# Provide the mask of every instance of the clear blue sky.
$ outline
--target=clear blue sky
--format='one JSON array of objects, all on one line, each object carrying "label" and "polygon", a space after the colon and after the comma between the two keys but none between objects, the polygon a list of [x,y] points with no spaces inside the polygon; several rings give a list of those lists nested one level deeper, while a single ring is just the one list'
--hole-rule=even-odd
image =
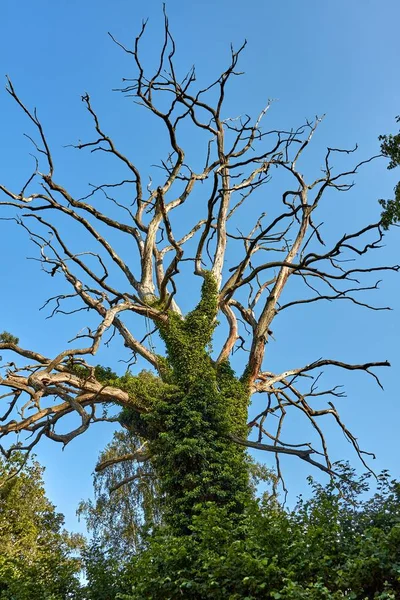
[{"label": "clear blue sky", "polygon": [[[398,0],[283,0],[279,3],[268,0],[212,0],[198,1],[169,0],[167,8],[178,49],[177,64],[182,71],[196,63],[201,77],[217,75],[229,60],[229,44],[239,45],[245,37],[249,42],[240,64],[246,74],[234,88],[228,106],[233,116],[245,112],[255,115],[269,98],[277,99],[268,116],[270,127],[289,128],[322,113],[327,115],[319,130],[310,157],[314,169],[320,166],[319,154],[325,146],[349,147],[359,143],[361,159],[379,151],[378,134],[394,130],[394,117],[400,113],[398,34],[400,7]],[[88,133],[88,121],[79,97],[88,90],[103,121],[127,149],[138,142],[131,133],[145,134],[137,114],[123,99],[110,92],[131,69],[128,59],[110,41],[107,30],[128,45],[139,30],[142,18],[150,17],[150,37],[146,42],[149,59],[155,56],[160,42],[161,2],[134,0],[35,0],[2,0],[0,11],[0,73],[9,74],[25,102],[36,105],[54,148],[60,178],[74,190],[82,189],[86,175],[78,157],[61,147]],[[345,303],[310,309],[299,316],[289,310],[275,331],[276,343],[270,348],[274,363],[286,367],[298,366],[323,355],[350,361],[390,359],[393,369],[381,373],[386,392],[380,391],[367,376],[346,377],[340,373],[336,383],[345,383],[349,398],[337,403],[345,419],[358,435],[361,445],[376,452],[375,469],[388,468],[400,478],[398,429],[400,414],[398,393],[399,351],[399,278],[387,276],[375,301],[393,306],[392,313],[372,313]],[[38,309],[53,290],[36,263],[25,258],[35,255],[24,234],[7,222],[0,222],[1,271],[0,330],[8,330],[19,336],[23,345],[51,355],[60,350],[57,336],[72,337],[66,318],[46,322]],[[92,493],[90,476],[98,453],[110,438],[110,428],[98,427],[69,445],[63,453],[55,443],[45,442],[38,450],[38,457],[45,466],[48,495],[66,516],[69,528],[78,529],[74,514],[78,501]],[[5,91],[0,94],[1,159],[0,182],[18,187],[32,166],[29,142],[21,135],[30,128]],[[375,162],[359,175],[356,186],[343,202],[350,229],[362,222],[373,222],[379,213],[377,198],[390,197],[397,173],[387,173],[384,162]],[[304,480],[309,471],[295,458],[284,463],[287,483],[293,495],[305,489]],[[398,230],[388,236],[379,261],[386,264],[400,262]],[[333,457],[356,459],[347,443],[328,429]],[[141,141],[144,162],[153,163],[160,159],[155,132],[149,132],[148,140]],[[118,355],[103,358],[118,369]],[[271,463],[270,455],[257,456]]]}]

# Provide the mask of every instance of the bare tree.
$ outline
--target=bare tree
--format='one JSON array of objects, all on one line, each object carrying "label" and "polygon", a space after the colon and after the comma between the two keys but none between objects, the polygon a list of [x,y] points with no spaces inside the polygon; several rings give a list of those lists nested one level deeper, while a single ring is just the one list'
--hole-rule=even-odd
[{"label": "bare tree", "polygon": [[[100,377],[91,360],[110,333],[120,336],[133,357],[145,360],[161,381],[166,381],[165,358],[158,332],[169,327],[172,320],[186,322],[178,303],[185,291],[210,274],[218,290],[218,310],[226,337],[209,358],[215,370],[237,350],[243,350],[243,372],[238,379],[246,384],[249,396],[257,395],[258,414],[248,423],[249,437],[231,429],[230,443],[274,453],[279,465],[280,454],[290,454],[333,473],[320,418],[331,414],[364,463],[364,452],[342,420],[334,402],[343,395],[339,387],[323,390],[317,386],[322,369],[332,368],[364,372],[380,385],[374,368],[389,366],[387,361],[350,364],[328,356],[278,373],[269,371],[266,350],[276,316],[292,308],[324,301],[342,300],[375,310],[386,310],[363,299],[363,292],[376,289],[379,282],[371,279],[385,271],[399,271],[399,266],[369,266],[364,257],[380,248],[383,235],[380,221],[339,237],[332,245],[325,241],[317,210],[327,194],[351,190],[355,173],[372,159],[363,160],[338,173],[333,168],[335,156],[345,153],[351,159],[356,150],[326,149],[321,176],[309,182],[298,169],[321,119],[311,120],[292,130],[263,129],[270,101],[254,120],[248,115],[232,118],[224,114],[224,102],[229,81],[238,75],[238,60],[245,46],[232,50],[228,67],[206,87],[197,87],[194,67],[182,79],[174,68],[175,44],[165,17],[164,40],[157,69],[147,73],[140,52],[145,23],[131,48],[112,38],[131,58],[137,74],[119,90],[153,115],[169,138],[170,152],[159,164],[160,183],[149,182],[136,166],[137,147],[128,157],[104,128],[88,94],[81,99],[93,124],[93,138],[73,145],[79,152],[104,153],[127,173],[121,180],[93,184],[89,192],[78,198],[59,180],[45,129],[36,112],[23,102],[9,79],[7,91],[35,128],[36,167],[17,191],[1,184],[2,205],[16,209],[15,222],[25,229],[38,250],[41,266],[55,281],[62,277],[71,291],[55,295],[46,302],[52,316],[86,310],[96,318],[96,326],[80,333],[53,358],[19,346],[15,339],[3,334],[0,348],[7,356],[0,381],[4,406],[0,427],[0,437],[4,440],[11,434],[28,434],[21,448],[30,451],[44,436],[65,445],[95,422],[114,418],[103,415],[102,406],[112,403],[143,415],[151,410],[125,388]],[[284,427],[287,414],[296,413],[305,418],[320,440],[319,445],[299,444],[287,440]],[[190,166],[181,139],[189,134],[202,141],[204,153],[202,166]],[[61,434],[58,424],[72,412],[80,418],[76,429]],[[273,176],[286,184],[278,200],[268,195],[268,184]],[[144,438],[142,447],[125,459],[142,461],[151,457]],[[64,222],[79,228],[81,249],[77,250]],[[150,324],[145,336],[134,334],[141,326],[132,325],[132,315]],[[253,210],[252,226],[244,233],[239,223],[248,221]],[[2,443],[1,450],[7,455],[18,445]],[[112,241],[118,236],[125,245],[120,253]],[[212,314],[212,329],[218,325]],[[183,268],[185,281],[178,275]]]}]

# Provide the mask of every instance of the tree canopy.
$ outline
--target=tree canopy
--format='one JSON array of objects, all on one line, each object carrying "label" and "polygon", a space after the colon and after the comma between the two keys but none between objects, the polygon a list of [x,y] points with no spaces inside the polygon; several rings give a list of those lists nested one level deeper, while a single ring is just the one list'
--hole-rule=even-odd
[{"label": "tree canopy", "polygon": [[68,534],[63,528],[63,516],[56,512],[55,508],[46,497],[42,475],[44,471],[35,460],[24,465],[24,456],[15,452],[7,463],[0,457],[0,599],[5,600],[63,600],[70,597],[77,597],[80,586],[78,575],[81,569],[79,557],[83,539],[79,536]]}]

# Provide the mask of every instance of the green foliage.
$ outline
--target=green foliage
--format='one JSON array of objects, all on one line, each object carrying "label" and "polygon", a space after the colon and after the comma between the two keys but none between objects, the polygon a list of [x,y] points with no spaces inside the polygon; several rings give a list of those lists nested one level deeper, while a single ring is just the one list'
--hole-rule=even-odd
[{"label": "green foliage", "polygon": [[[383,211],[381,216],[383,229],[387,229],[392,224],[398,223],[400,220],[400,182],[395,186],[394,193],[394,199],[384,200],[382,198],[379,202],[383,208]],[[390,159],[388,169],[392,169],[396,167],[400,166],[400,133],[393,135],[392,134],[379,136],[379,140],[382,142],[381,147],[382,154]],[[400,122],[400,117],[397,117],[395,121]]]},{"label": "green foliage", "polygon": [[79,587],[78,574],[80,570],[80,563],[74,556],[82,545],[81,537],[67,534],[62,528],[63,518],[45,496],[42,477],[43,469],[35,461],[23,467],[23,457],[17,453],[8,461],[0,460],[0,600],[63,600],[69,597],[79,598]]},{"label": "green foliage", "polygon": [[[135,376],[127,372],[123,377],[114,380],[112,384],[127,392],[130,397],[135,408],[132,410],[124,408],[120,415],[120,422],[142,437],[148,440],[154,439],[159,433],[162,427],[155,412],[155,407],[159,406],[164,402],[168,402],[173,401],[178,389],[175,385],[169,383],[165,383],[160,377],[148,371],[144,370]],[[143,412],[138,412],[137,407],[141,407]]]},{"label": "green foliage", "polygon": [[216,318],[218,309],[218,289],[212,273],[205,272],[201,293],[201,298],[196,308],[184,318],[170,311],[168,321],[159,327],[160,334],[166,345],[169,365],[173,372],[174,383],[185,388],[197,379],[204,369],[209,370],[211,360],[209,355],[208,348],[211,343],[213,333],[217,324]]},{"label": "green foliage", "polygon": [[5,343],[13,344],[18,345],[19,342],[19,338],[6,331],[5,331],[0,334],[0,342]]},{"label": "green foliage", "polygon": [[385,200],[380,198],[379,202],[383,209],[381,217],[382,226],[386,231],[390,225],[398,223],[400,220],[400,181],[394,188],[395,195],[393,199]]},{"label": "green foliage", "polygon": [[379,477],[377,493],[367,498],[368,476],[357,480],[348,466],[337,466],[343,477],[339,491],[332,482],[324,487],[310,479],[312,494],[309,500],[300,499],[292,511],[285,511],[273,497],[268,497],[258,506],[252,505],[239,529],[234,527],[228,513],[211,504],[192,522],[190,535],[177,537],[168,528],[160,529],[154,537],[148,550],[133,558],[126,567],[123,581],[130,580],[133,587],[132,592],[121,594],[118,598],[129,600],[173,600],[177,599],[212,600],[265,600],[370,600],[396,599],[400,596],[400,484],[390,481],[386,471]]},{"label": "green foliage", "polygon": [[248,408],[250,400],[250,396],[247,384],[245,380],[237,378],[228,361],[226,361],[218,365],[216,370],[217,384],[219,390],[225,400],[228,424],[230,433],[234,433],[240,437],[246,439],[248,434],[247,423]]},{"label": "green foliage", "polygon": [[[228,367],[220,371],[210,357],[209,347],[216,324],[218,304],[216,283],[211,273],[205,273],[200,302],[195,309],[184,318],[172,313],[166,324],[160,325],[160,334],[166,345],[168,362],[171,373],[171,384],[175,386],[175,393],[168,398],[164,397],[155,403],[151,413],[139,417],[151,427],[150,448],[153,455],[153,464],[160,483],[160,490],[163,501],[164,518],[174,534],[188,533],[193,519],[202,514],[206,507],[219,506],[234,520],[244,515],[244,507],[250,496],[249,477],[246,453],[229,439],[229,434],[234,432],[233,422],[243,433],[246,427],[247,408],[249,397],[248,391],[235,377]],[[240,416],[240,422],[235,421],[236,416]]]},{"label": "green foliage", "polygon": [[84,600],[114,600],[122,593],[128,593],[131,588],[131,586],[127,578],[128,574],[125,563],[116,555],[112,552],[108,552],[101,546],[94,542],[84,551],[83,556],[85,567],[86,584],[83,595]]},{"label": "green foliage", "polygon": [[[381,148],[383,155],[390,158],[388,169],[392,169],[400,165],[400,133],[393,135],[392,134],[379,136],[379,140],[382,141]],[[397,116],[396,119],[397,123],[400,123],[400,116]]]}]

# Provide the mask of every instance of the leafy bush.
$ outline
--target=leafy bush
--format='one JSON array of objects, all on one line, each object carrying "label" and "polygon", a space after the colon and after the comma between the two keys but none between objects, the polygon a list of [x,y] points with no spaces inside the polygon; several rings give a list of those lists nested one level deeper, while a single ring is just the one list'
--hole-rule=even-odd
[{"label": "leafy bush", "polygon": [[[193,522],[190,534],[186,536],[175,536],[167,526],[160,525],[149,539],[145,550],[132,557],[115,575],[115,594],[103,597],[130,600],[173,600],[177,599],[206,600],[302,600],[348,599],[355,600],[386,600],[400,598],[400,484],[391,480],[385,471],[378,478],[377,490],[372,496],[367,494],[369,487],[369,475],[357,479],[347,465],[340,465],[339,470],[342,476],[339,484],[321,485],[310,478],[311,496],[307,501],[300,497],[293,510],[287,511],[271,496],[264,497],[259,503],[248,505],[246,519],[239,525],[232,522],[226,514],[214,505],[204,506]],[[101,572],[111,574],[112,552],[107,567],[103,564]],[[103,596],[89,596],[101,600]],[[108,577],[109,590],[112,578]]]}]

